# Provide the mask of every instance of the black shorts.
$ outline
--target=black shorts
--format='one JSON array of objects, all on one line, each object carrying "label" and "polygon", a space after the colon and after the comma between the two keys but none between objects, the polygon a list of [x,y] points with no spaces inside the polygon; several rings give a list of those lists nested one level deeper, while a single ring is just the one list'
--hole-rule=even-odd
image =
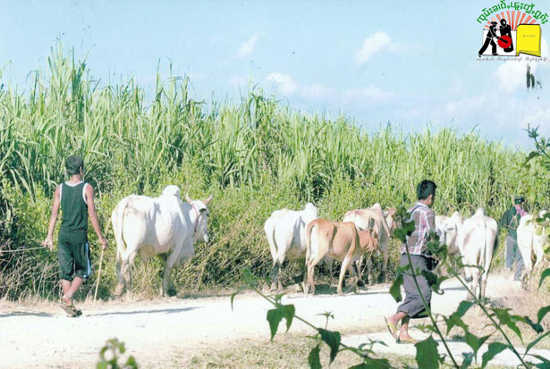
[{"label": "black shorts", "polygon": [[77,276],[85,280],[90,276],[91,272],[90,252],[87,237],[87,232],[82,231],[78,232],[69,232],[61,230],[59,233],[58,244],[58,258],[60,270],[60,279],[70,281],[72,281],[75,276]]}]

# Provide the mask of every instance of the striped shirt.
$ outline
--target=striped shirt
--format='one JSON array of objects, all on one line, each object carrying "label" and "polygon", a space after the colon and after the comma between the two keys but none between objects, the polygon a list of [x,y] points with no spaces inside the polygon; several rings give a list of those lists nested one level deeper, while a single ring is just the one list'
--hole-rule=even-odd
[{"label": "striped shirt", "polygon": [[417,202],[413,207],[409,209],[409,214],[412,214],[410,220],[414,220],[415,224],[415,230],[409,237],[407,235],[406,244],[402,246],[401,251],[402,254],[406,253],[406,247],[407,247],[411,255],[426,255],[426,245],[428,241],[428,236],[431,231],[435,231],[435,213],[431,208],[421,202]]}]

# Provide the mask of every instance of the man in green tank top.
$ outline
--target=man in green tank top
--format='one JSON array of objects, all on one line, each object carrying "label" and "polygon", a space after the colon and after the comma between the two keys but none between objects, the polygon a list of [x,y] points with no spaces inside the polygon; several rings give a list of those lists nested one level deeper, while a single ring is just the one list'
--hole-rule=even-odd
[{"label": "man in green tank top", "polygon": [[103,249],[108,245],[101,232],[94,204],[94,191],[91,185],[83,181],[84,167],[82,158],[78,156],[71,156],[66,159],[66,168],[69,180],[59,185],[55,190],[47,237],[43,244],[53,251],[53,235],[59,210],[61,207],[62,220],[58,238],[58,257],[61,283],[63,291],[61,306],[69,316],[77,316],[82,313],[74,307],[72,298],[84,280],[88,278],[91,272],[90,253],[87,235],[89,217],[95,232]]}]

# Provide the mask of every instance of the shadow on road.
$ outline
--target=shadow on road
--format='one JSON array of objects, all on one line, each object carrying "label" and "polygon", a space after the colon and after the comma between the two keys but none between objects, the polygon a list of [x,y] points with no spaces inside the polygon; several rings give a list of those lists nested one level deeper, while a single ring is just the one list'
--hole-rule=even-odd
[{"label": "shadow on road", "polygon": [[179,313],[193,310],[200,309],[200,307],[196,307],[192,306],[192,307],[179,308],[175,308],[171,309],[170,308],[164,309],[141,310],[127,311],[118,311],[112,312],[113,311],[107,312],[98,313],[84,314],[88,317],[100,316],[123,315],[151,314],[162,313],[168,314]]},{"label": "shadow on road", "polygon": [[55,315],[47,313],[41,312],[11,312],[9,313],[0,313],[0,318],[5,318],[22,316],[26,316],[45,317],[51,317]]}]

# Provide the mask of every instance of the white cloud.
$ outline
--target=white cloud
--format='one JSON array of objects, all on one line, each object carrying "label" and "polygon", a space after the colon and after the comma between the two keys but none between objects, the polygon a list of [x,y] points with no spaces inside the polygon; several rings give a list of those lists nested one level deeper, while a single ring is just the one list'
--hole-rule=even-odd
[{"label": "white cloud", "polygon": [[300,90],[300,95],[306,98],[315,99],[325,99],[334,96],[335,92],[332,88],[330,88],[318,83],[315,83],[311,85],[303,86]]},{"label": "white cloud", "polygon": [[[526,86],[526,76],[527,64],[529,64],[531,68],[531,72],[535,73],[538,65],[545,66],[546,63],[533,62],[529,63],[525,60],[525,55],[520,59],[513,59],[505,62],[499,66],[495,72],[495,76],[499,84],[500,88],[506,92],[510,93]],[[545,58],[549,57],[549,47],[544,37],[541,41],[541,56]]]},{"label": "white cloud", "polygon": [[361,65],[368,61],[370,57],[386,48],[390,49],[392,41],[388,34],[379,31],[375,33],[371,36],[365,39],[361,48],[356,55],[356,59],[357,63]]},{"label": "white cloud", "polygon": [[323,100],[334,103],[338,105],[371,102],[382,102],[387,100],[394,96],[393,93],[381,89],[372,85],[362,88],[349,89],[344,91],[329,87],[319,83],[307,84],[302,84],[298,82],[290,75],[281,73],[274,72],[267,75],[266,81],[271,82],[279,93],[288,97],[292,95],[300,97],[309,100]]},{"label": "white cloud", "polygon": [[259,34],[254,34],[246,41],[242,44],[241,45],[238,51],[237,56],[240,58],[244,58],[250,55],[254,50],[256,46],[256,44],[259,38]]},{"label": "white cloud", "polygon": [[369,87],[363,88],[349,89],[344,92],[342,97],[344,103],[349,103],[365,101],[381,101],[386,100],[392,97],[393,95],[392,93],[381,89],[372,85],[367,86]]},{"label": "white cloud", "polygon": [[292,95],[298,89],[298,85],[290,75],[279,73],[270,73],[266,78],[266,80],[272,82],[283,95]]}]

